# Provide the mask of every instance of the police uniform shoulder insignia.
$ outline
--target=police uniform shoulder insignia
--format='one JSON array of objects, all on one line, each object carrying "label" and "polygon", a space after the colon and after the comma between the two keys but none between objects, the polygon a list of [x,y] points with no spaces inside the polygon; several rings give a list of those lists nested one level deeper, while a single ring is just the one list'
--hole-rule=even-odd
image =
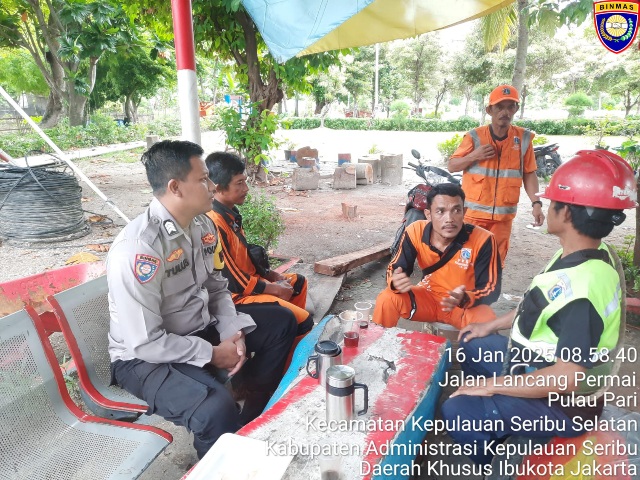
[{"label": "police uniform shoulder insignia", "polygon": [[554,300],[562,294],[563,294],[565,290],[565,286],[563,282],[559,282],[548,290],[547,295],[550,301]]},{"label": "police uniform shoulder insignia", "polygon": [[149,282],[156,274],[161,262],[159,258],[144,254],[137,254],[135,259],[134,274],[137,280],[142,284]]},{"label": "police uniform shoulder insignia", "polygon": [[166,259],[167,262],[172,262],[179,259],[182,255],[183,255],[184,251],[182,248],[178,248],[172,252],[171,253]]},{"label": "police uniform shoulder insignia", "polygon": [[178,233],[178,229],[175,224],[172,220],[165,220],[163,223],[165,229],[168,235],[174,235]]},{"label": "police uniform shoulder insignia", "polygon": [[207,245],[215,243],[216,239],[215,235],[214,234],[209,232],[201,238],[203,244]]}]

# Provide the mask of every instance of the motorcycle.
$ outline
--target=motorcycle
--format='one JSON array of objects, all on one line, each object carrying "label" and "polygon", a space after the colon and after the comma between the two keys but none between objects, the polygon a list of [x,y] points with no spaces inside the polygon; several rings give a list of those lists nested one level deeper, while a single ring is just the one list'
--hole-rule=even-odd
[{"label": "motorcycle", "polygon": [[536,173],[538,177],[550,177],[561,164],[562,162],[560,156],[557,152],[559,148],[558,143],[548,144],[534,147],[534,151],[537,167]]},{"label": "motorcycle", "polygon": [[417,185],[408,192],[402,224],[397,231],[391,249],[392,257],[396,253],[400,245],[400,241],[407,226],[418,220],[426,220],[425,209],[427,208],[426,197],[431,188],[436,185],[442,183],[451,183],[461,185],[461,174],[457,174],[453,175],[448,171],[438,167],[426,165],[425,161],[417,150],[412,149],[410,153],[418,160],[417,164],[408,161],[408,167],[402,168],[413,170],[424,182]]}]

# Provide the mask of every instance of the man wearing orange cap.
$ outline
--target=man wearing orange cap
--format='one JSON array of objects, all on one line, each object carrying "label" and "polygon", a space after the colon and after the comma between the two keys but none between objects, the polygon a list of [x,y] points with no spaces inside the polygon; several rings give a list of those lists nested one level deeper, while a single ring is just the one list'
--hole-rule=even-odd
[{"label": "man wearing orange cap", "polygon": [[520,195],[520,189],[523,184],[532,204],[533,226],[542,226],[545,217],[542,211],[542,205],[535,195],[539,188],[536,172],[537,167],[532,145],[534,134],[529,130],[510,124],[519,107],[519,94],[512,85],[500,85],[491,92],[486,112],[491,116],[491,124],[473,129],[466,134],[461,144],[449,160],[448,167],[451,172],[463,171],[462,187],[465,193],[467,210],[464,221],[481,227],[492,232],[496,239],[501,260],[503,267],[508,252],[512,223],[515,216]]}]

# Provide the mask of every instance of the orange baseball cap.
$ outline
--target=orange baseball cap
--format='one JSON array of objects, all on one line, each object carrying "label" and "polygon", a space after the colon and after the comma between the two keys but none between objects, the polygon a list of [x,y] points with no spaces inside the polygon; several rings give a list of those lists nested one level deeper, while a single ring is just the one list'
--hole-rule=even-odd
[{"label": "orange baseball cap", "polygon": [[494,105],[504,100],[512,100],[519,104],[519,95],[517,90],[513,86],[509,85],[500,85],[493,90],[490,94],[489,99],[489,106]]}]

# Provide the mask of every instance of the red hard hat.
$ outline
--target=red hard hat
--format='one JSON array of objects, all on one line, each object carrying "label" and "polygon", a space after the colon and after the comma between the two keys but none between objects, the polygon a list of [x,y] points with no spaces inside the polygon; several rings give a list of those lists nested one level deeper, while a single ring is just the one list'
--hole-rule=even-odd
[{"label": "red hard hat", "polygon": [[605,150],[583,150],[576,153],[575,157],[564,163],[555,171],[546,190],[538,195],[543,198],[570,204],[608,209],[619,210],[636,207],[637,201],[636,181],[633,170],[627,162],[619,156]]}]

